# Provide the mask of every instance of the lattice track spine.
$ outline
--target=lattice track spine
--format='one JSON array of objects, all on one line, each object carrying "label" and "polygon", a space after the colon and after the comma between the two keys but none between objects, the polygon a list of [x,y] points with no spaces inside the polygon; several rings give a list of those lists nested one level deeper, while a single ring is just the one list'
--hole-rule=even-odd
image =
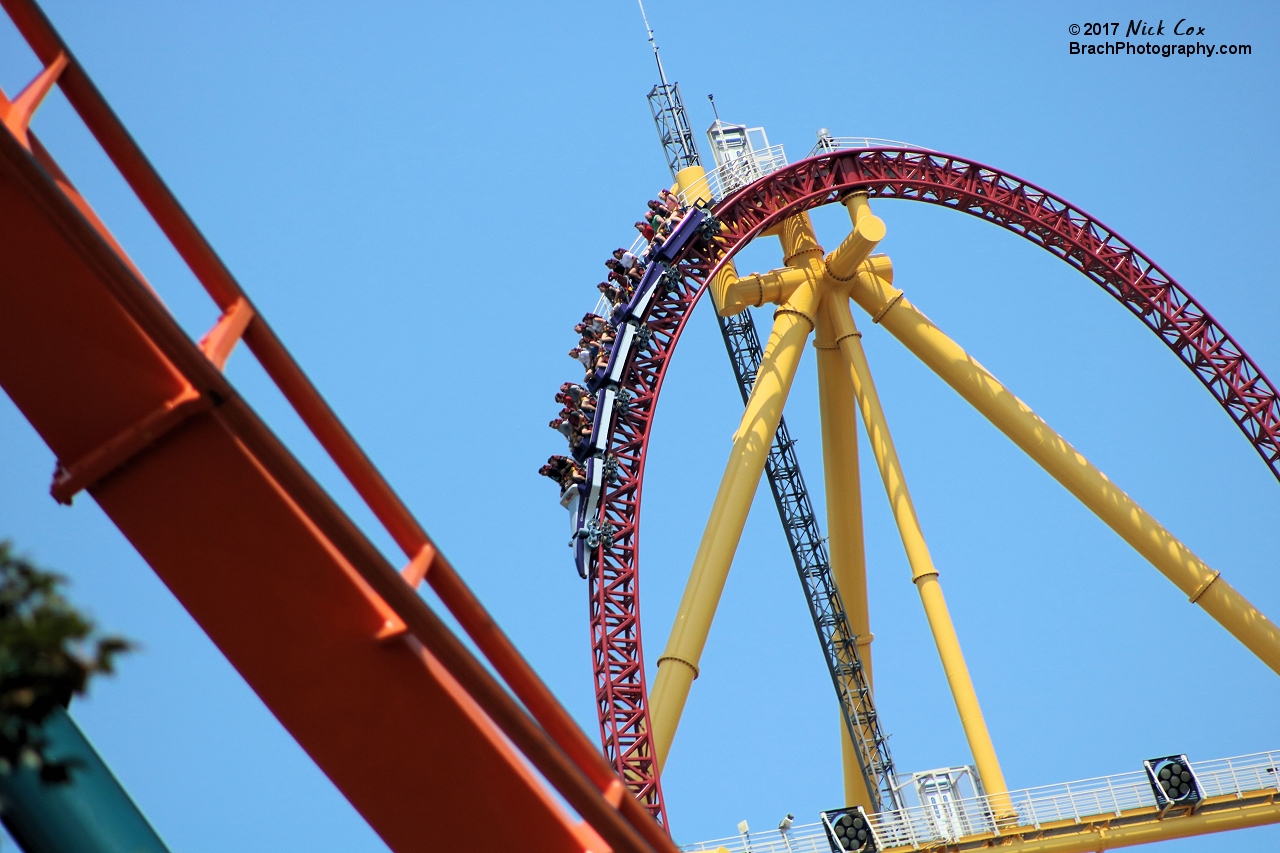
[{"label": "lattice track spine", "polygon": [[[873,811],[900,807],[894,764],[873,703],[872,695],[845,609],[831,573],[829,558],[801,472],[784,417],[780,419],[766,463],[766,474],[838,698],[843,722],[852,739],[868,792],[873,798]],[[762,349],[752,316],[746,311],[733,317],[717,317],[744,404],[749,398],[762,358]]]}]

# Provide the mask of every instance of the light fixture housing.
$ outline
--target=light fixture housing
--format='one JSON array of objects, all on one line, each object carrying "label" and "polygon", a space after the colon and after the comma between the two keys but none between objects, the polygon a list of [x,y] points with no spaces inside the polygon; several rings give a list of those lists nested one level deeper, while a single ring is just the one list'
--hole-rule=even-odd
[{"label": "light fixture housing", "polygon": [[1146,773],[1151,784],[1157,805],[1162,812],[1172,807],[1189,807],[1193,812],[1195,808],[1204,798],[1204,793],[1185,754],[1147,760],[1143,762]]},{"label": "light fixture housing", "polygon": [[859,806],[822,811],[821,818],[833,853],[875,853],[882,847],[866,812]]}]

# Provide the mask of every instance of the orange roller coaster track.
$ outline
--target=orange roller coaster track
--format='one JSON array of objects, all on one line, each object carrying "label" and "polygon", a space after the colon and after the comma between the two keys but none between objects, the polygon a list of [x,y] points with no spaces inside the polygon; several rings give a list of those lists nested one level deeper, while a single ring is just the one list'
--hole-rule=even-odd
[{"label": "orange roller coaster track", "polygon": [[[2,5],[46,69],[13,101],[0,97],[0,257],[4,257],[0,289],[0,384],[60,460],[51,493],[64,503],[83,490],[97,501],[278,718],[394,851],[432,850],[473,844],[475,823],[491,818],[495,804],[522,826],[523,846],[536,851],[604,850],[674,853],[675,847],[623,785],[494,622],[338,420],[160,178],[39,8],[30,0],[2,0]],[[28,127],[31,115],[56,84],[220,309],[222,317],[199,345],[184,333],[125,253]],[[309,475],[228,382],[220,367],[241,338],[405,553],[409,564],[398,572]],[[425,578],[505,683],[494,677],[414,590]],[[536,776],[539,772],[586,822],[577,823]]]}]

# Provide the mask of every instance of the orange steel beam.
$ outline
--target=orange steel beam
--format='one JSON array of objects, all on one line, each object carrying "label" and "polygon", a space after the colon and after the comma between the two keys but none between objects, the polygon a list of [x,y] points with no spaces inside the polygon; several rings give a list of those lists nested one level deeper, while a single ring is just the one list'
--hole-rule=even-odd
[{"label": "orange steel beam", "polygon": [[[283,723],[394,850],[423,850],[474,842],[475,822],[497,802],[525,820],[538,850],[582,849],[568,822],[498,732],[503,731],[573,802],[585,786],[569,763],[288,454],[191,341],[51,186],[11,136],[0,135],[0,252],[6,262],[0,293],[0,383],[57,455],[65,472],[79,469],[73,460],[116,457],[85,478],[89,491]],[[119,436],[142,434],[171,400],[206,400],[206,409],[152,433],[153,440],[117,452]],[[402,619],[421,643],[378,644],[375,635],[392,615]]]},{"label": "orange steel beam", "polygon": [[[0,0],[10,17],[41,60],[52,63],[64,54],[70,61],[59,77],[59,88],[220,309],[227,311],[246,294],[155,170],[38,6],[30,0]],[[251,323],[243,339],[303,420],[407,556],[417,558],[423,547],[435,548],[423,528],[357,444],[264,320]],[[589,777],[600,793],[610,793],[618,777],[510,641],[447,560],[440,555],[426,573],[427,580],[459,624],[554,741]],[[628,821],[657,849],[674,850],[670,840],[633,796],[625,795],[618,806]],[[113,247],[114,241],[84,204],[81,209]],[[119,254],[142,279],[118,245]]]},{"label": "orange steel beam", "polygon": [[[58,81],[68,99],[226,316],[245,316],[246,328],[236,329],[303,418],[412,561],[406,577],[425,576],[473,640],[536,719],[540,729],[398,576],[375,550],[221,378],[205,375],[215,367],[202,357],[192,363],[193,346],[158,303],[129,260],[46,155],[41,161],[61,189],[73,204],[86,219],[73,222],[72,229],[96,231],[115,263],[125,265],[111,277],[115,296],[184,376],[200,377],[207,393],[220,403],[213,415],[278,483],[400,619],[436,655],[563,795],[617,849],[675,850],[670,841],[630,794],[625,794],[607,764],[490,617],[342,425],[259,314],[255,314],[245,294],[146,159],[41,12],[30,0],[0,0],[39,57],[70,58]],[[98,450],[145,419],[141,415],[93,446]],[[5,145],[8,164],[22,169],[21,158]],[[61,459],[80,457],[68,454],[46,435]],[[168,427],[174,433],[189,426],[179,422]]]}]

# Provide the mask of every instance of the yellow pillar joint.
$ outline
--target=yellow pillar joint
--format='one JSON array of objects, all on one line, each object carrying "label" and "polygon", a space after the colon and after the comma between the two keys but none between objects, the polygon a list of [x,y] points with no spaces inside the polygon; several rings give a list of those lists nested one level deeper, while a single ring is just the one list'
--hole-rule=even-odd
[{"label": "yellow pillar joint", "polygon": [[809,324],[811,333],[816,327],[816,322],[810,315],[798,309],[785,305],[774,311],[774,318],[775,322],[781,315],[794,315],[803,319]]},{"label": "yellow pillar joint", "polygon": [[1221,572],[1215,569],[1201,582],[1194,592],[1189,595],[1189,603],[1196,603],[1215,581],[1221,577]]},{"label": "yellow pillar joint", "polygon": [[673,661],[684,665],[693,671],[693,679],[696,680],[700,674],[700,669],[696,664],[676,655],[665,653],[657,659],[657,665],[660,666],[666,661]]},{"label": "yellow pillar joint", "polygon": [[824,250],[818,241],[807,211],[785,219],[781,224],[778,236],[782,245],[784,265],[791,267],[808,266],[809,259],[821,259]]},{"label": "yellow pillar joint", "polygon": [[782,268],[766,273],[755,273],[739,278],[717,277],[712,288],[712,294],[720,316],[732,316],[751,306],[760,307],[767,303],[782,304],[789,300],[800,285],[812,280],[812,273],[806,268]]},{"label": "yellow pillar joint", "polygon": [[[893,286],[890,266],[890,276],[886,278],[881,269],[870,263],[863,265],[852,278],[853,284],[850,290],[850,296],[865,311],[871,316],[873,323],[879,324],[888,312],[900,302],[904,295],[903,291]],[[879,260],[880,256],[871,260]]]},{"label": "yellow pillar joint", "polygon": [[873,215],[868,215],[863,217],[855,224],[850,233],[834,251],[827,255],[824,262],[826,271],[829,276],[839,282],[847,282],[853,279],[857,273],[861,264],[867,259],[873,249],[885,237],[886,231],[884,221]]},{"label": "yellow pillar joint", "polygon": [[840,201],[846,208],[850,216],[852,222],[856,225],[862,218],[871,214],[867,193],[864,191],[858,191],[847,196]]}]

